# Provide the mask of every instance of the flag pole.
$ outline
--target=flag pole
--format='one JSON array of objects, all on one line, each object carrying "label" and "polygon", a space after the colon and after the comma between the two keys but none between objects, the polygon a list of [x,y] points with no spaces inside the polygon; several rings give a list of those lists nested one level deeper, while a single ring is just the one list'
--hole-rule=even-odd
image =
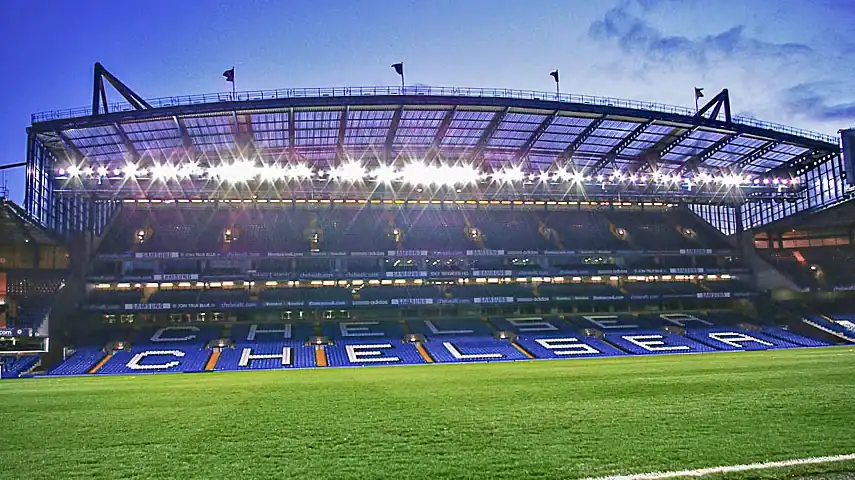
[{"label": "flag pole", "polygon": [[232,80],[232,100],[234,101],[238,100],[236,98],[236,87],[234,77],[234,65],[232,68],[233,75]]},{"label": "flag pole", "polygon": [[695,95],[695,107],[696,117],[699,111],[699,105],[698,101],[699,99],[697,93]]}]

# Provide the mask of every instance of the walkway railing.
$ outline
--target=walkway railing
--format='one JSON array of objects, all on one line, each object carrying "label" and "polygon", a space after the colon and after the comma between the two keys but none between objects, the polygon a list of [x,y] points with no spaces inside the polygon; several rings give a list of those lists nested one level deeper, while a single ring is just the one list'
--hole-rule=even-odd
[{"label": "walkway railing", "polygon": [[[331,97],[415,95],[432,96],[501,98],[553,101],[568,103],[627,108],[688,116],[694,115],[694,110],[685,107],[607,97],[523,90],[491,88],[445,87],[423,86],[364,86],[359,87],[301,88],[291,88],[267,90],[202,94],[163,97],[146,100],[152,107],[157,108],[206,104],[236,101],[240,102],[279,99]],[[837,137],[747,117],[735,116],[731,119],[736,123],[794,135],[835,144],[839,143]],[[81,107],[77,108],[37,113],[32,115],[32,123],[89,116],[92,108]],[[110,112],[129,111],[134,109],[129,103],[111,103],[108,108]]]}]

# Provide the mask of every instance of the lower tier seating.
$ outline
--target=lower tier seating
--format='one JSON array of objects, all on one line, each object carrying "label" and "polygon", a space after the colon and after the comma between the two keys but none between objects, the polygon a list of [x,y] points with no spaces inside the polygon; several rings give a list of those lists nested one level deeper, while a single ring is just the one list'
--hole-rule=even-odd
[{"label": "lower tier seating", "polygon": [[[827,342],[795,333],[779,326],[761,325],[737,314],[696,315],[672,313],[631,316],[609,315],[585,315],[566,318],[533,316],[512,318],[466,319],[442,318],[395,321],[364,320],[332,321],[320,323],[271,323],[224,325],[198,325],[184,324],[158,328],[154,327],[116,325],[96,338],[131,342],[129,349],[107,354],[102,346],[84,346],[50,371],[48,375],[80,375],[95,371],[100,374],[176,373],[297,368],[502,361],[732,351],[827,346]],[[35,364],[36,356],[20,359],[5,360],[6,368],[24,371]],[[311,343],[317,335],[322,336],[318,345]]]}]

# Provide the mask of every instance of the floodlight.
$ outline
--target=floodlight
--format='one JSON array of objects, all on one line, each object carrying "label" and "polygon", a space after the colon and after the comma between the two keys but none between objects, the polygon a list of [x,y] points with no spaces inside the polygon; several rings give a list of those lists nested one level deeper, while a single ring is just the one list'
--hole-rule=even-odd
[{"label": "floodlight", "polygon": [[554,173],[553,178],[558,180],[559,181],[567,181],[572,179],[572,174],[565,168],[560,168]]},{"label": "floodlight", "polygon": [[385,165],[381,164],[376,168],[371,171],[371,176],[377,183],[390,184],[396,180],[400,178],[400,173],[396,171],[393,167],[389,165]]},{"label": "floodlight", "polygon": [[285,175],[290,179],[302,180],[311,179],[314,174],[313,168],[307,165],[303,164],[296,164],[294,165],[290,165],[286,170]]},{"label": "floodlight", "polygon": [[480,172],[477,169],[470,165],[459,165],[444,169],[441,168],[438,173],[443,175],[447,175],[444,180],[445,184],[450,185],[460,185],[475,184],[480,180],[481,176]]},{"label": "floodlight", "polygon": [[420,162],[413,162],[404,166],[400,173],[404,182],[414,185],[428,185],[434,182],[436,177],[435,170]]},{"label": "floodlight", "polygon": [[353,183],[361,181],[366,175],[366,171],[364,166],[357,162],[349,162],[332,169],[329,172],[330,179],[349,182]]},{"label": "floodlight", "polygon": [[280,179],[284,176],[285,172],[283,168],[279,166],[274,164],[275,165],[265,165],[259,169],[259,172],[261,180],[273,183]]},{"label": "floodlight", "polygon": [[493,174],[493,178],[500,182],[507,183],[518,182],[522,181],[525,177],[525,175],[521,168],[518,165],[517,167],[505,168]]},{"label": "floodlight", "polygon": [[154,179],[159,179],[165,181],[176,178],[178,174],[178,170],[175,166],[170,163],[166,163],[162,164],[155,164],[151,169],[151,174]]},{"label": "floodlight", "polygon": [[177,169],[177,176],[184,178],[190,178],[191,176],[200,175],[202,171],[198,163],[194,162],[190,162],[183,165]]},{"label": "floodlight", "polygon": [[70,165],[67,169],[67,171],[68,175],[73,176],[71,177],[77,176],[81,173],[81,169],[76,165]]}]

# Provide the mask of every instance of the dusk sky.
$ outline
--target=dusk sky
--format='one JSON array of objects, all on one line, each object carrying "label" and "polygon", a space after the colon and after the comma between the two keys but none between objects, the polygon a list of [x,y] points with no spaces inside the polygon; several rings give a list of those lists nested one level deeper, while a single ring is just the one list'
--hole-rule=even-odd
[{"label": "dusk sky", "polygon": [[[852,0],[604,0],[600,1],[406,0],[177,1],[173,0],[117,1],[3,0],[0,4],[0,22],[3,100],[0,110],[0,164],[25,161],[26,129],[34,112],[84,106],[91,102],[92,66],[97,60],[145,98],[231,90],[220,73],[235,65],[237,90],[330,86],[395,85],[398,79],[389,64],[404,61],[408,83],[442,86],[500,87],[551,91],[554,87],[548,72],[560,68],[563,92],[618,97],[693,107],[693,86],[704,87],[708,96],[729,87],[734,113],[832,134],[855,125],[855,5]],[[12,200],[23,202],[23,168],[7,174]]]}]

